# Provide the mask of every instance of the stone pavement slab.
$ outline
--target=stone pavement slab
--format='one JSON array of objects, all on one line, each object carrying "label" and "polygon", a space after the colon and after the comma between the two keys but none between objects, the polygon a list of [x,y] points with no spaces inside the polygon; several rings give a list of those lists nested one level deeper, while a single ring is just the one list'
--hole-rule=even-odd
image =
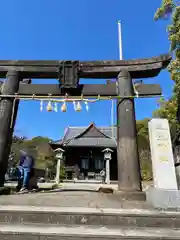
[{"label": "stone pavement slab", "polygon": [[0,224],[4,224],[8,225],[11,224],[15,225],[20,224],[30,225],[35,224],[35,225],[44,224],[47,226],[62,225],[85,225],[92,226],[125,227],[133,228],[134,227],[144,227],[173,228],[179,228],[180,224],[180,212],[170,211],[165,211],[145,209],[140,209],[134,208],[130,209],[120,208],[116,209],[104,208],[64,207],[58,207],[50,206],[52,207],[39,206],[1,205],[0,208]]},{"label": "stone pavement slab", "polygon": [[50,192],[46,193],[34,193],[18,195],[4,195],[0,196],[0,205],[23,205],[38,206],[42,206],[75,207],[100,208],[133,208],[131,207],[138,208],[149,208],[149,207],[146,202],[138,202],[122,201],[118,196],[111,194],[105,194],[96,192],[78,191],[65,191],[61,192],[58,192],[54,193]]},{"label": "stone pavement slab", "polygon": [[78,213],[83,214],[100,214],[117,215],[121,214],[131,216],[129,215],[144,216],[146,215],[151,216],[158,216],[175,217],[179,217],[180,219],[180,212],[176,211],[167,211],[163,210],[161,211],[154,209],[143,209],[137,208],[127,209],[119,208],[121,209],[113,208],[97,208],[77,207],[62,207],[46,206],[42,206],[14,205],[0,205],[0,211],[10,211],[27,212],[31,212],[35,213],[36,212],[40,213],[47,212],[65,213],[69,213],[74,214]]},{"label": "stone pavement slab", "polygon": [[[119,227],[119,228],[96,227],[84,226],[54,226],[46,228],[45,226],[37,226],[15,225],[0,225],[0,235],[1,239],[38,239],[37,236],[46,236],[46,238],[39,238],[42,239],[70,239],[65,237],[69,237],[75,239],[85,238],[88,239],[98,239],[96,240],[103,239],[144,239],[149,240],[162,239],[169,239],[173,240],[177,239],[179,240],[180,234],[180,230],[168,229],[144,228],[136,228],[132,229]],[[32,238],[32,236],[36,237],[37,238]],[[5,237],[8,236],[9,238]]]},{"label": "stone pavement slab", "polygon": [[[118,184],[116,183],[107,184],[103,184],[98,182],[99,183],[87,182],[82,182],[80,181],[75,183],[71,181],[72,182],[65,182],[60,184],[59,187],[60,189],[69,190],[74,190],[97,191],[100,187],[107,188],[111,188],[115,190],[117,190],[118,186]],[[49,189],[53,187],[55,183],[49,182],[51,183],[38,183],[39,188]],[[143,190],[146,191],[147,188],[152,185],[152,181],[147,182],[147,181],[142,183]],[[15,182],[8,182],[10,183],[6,183],[5,186],[10,187],[16,187],[17,185],[17,183]]]}]

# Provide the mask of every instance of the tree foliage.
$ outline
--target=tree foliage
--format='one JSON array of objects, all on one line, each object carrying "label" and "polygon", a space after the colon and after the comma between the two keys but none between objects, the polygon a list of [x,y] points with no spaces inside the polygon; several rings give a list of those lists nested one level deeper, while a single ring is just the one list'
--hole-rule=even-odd
[{"label": "tree foliage", "polygon": [[177,90],[179,94],[179,92],[180,86],[179,88],[180,80],[180,8],[179,3],[172,0],[163,0],[162,3],[162,5],[157,11],[154,18],[156,20],[161,19],[165,17],[170,17],[171,19],[171,23],[167,28],[167,30],[169,34],[169,39],[171,43],[170,48],[170,50],[173,54],[174,52],[174,58],[168,68],[171,73],[172,78],[175,82],[176,86],[178,89],[175,88],[175,92]]},{"label": "tree foliage", "polygon": [[164,105],[165,111],[163,112],[163,116],[166,112],[166,116],[169,120],[173,119],[167,115],[171,114],[172,107],[169,108],[169,104],[171,105],[177,105],[178,99],[180,99],[180,8],[179,3],[172,0],[163,0],[160,8],[158,8],[154,18],[156,20],[164,18],[170,18],[171,22],[171,24],[167,26],[167,30],[169,35],[170,45],[170,50],[173,56],[173,59],[168,67],[169,72],[170,70],[172,81],[173,79],[175,84],[174,87],[173,96],[169,103],[167,101]]},{"label": "tree foliage", "polygon": [[162,99],[159,103],[159,109],[155,111],[153,115],[156,117],[166,118],[168,119],[170,124],[171,134],[173,142],[178,138],[179,138],[180,132],[180,126],[178,116],[180,113],[180,57],[180,7],[178,2],[171,0],[163,0],[160,8],[158,8],[154,18],[155,20],[164,19],[162,18],[170,19],[171,24],[167,26],[167,30],[169,35],[170,45],[170,50],[172,54],[173,58],[173,59],[168,67],[168,69],[171,75],[171,78],[174,82],[174,86],[173,93],[171,98],[167,100]]},{"label": "tree foliage", "polygon": [[151,180],[152,178],[152,167],[150,149],[149,138],[148,129],[148,125],[149,119],[144,119],[142,120],[138,120],[136,125],[137,127],[138,146],[140,160],[141,172],[142,178],[145,180]]},{"label": "tree foliage", "polygon": [[148,123],[149,119],[145,119],[141,120],[138,120],[136,124],[137,129],[138,145],[140,148],[141,149],[149,149],[149,145],[148,130]]},{"label": "tree foliage", "polygon": [[[44,169],[48,168],[48,169],[53,171],[56,165],[56,161],[55,158],[54,153],[51,148],[49,144],[50,139],[48,138],[40,137],[36,137],[32,139],[26,139],[25,137],[21,138],[14,136],[12,145],[10,157],[12,156],[13,158],[13,164],[10,165],[17,165],[19,161],[20,155],[20,150],[25,150],[35,158],[35,167],[37,168]],[[12,161],[8,161],[11,162],[12,164]]]}]

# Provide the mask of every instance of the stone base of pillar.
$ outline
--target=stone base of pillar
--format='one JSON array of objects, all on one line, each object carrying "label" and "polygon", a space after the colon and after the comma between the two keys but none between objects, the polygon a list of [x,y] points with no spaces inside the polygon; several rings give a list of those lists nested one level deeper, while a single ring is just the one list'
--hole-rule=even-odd
[{"label": "stone base of pillar", "polygon": [[118,197],[119,197],[120,200],[135,201],[146,201],[146,193],[141,191],[118,191],[118,190],[113,193]]}]

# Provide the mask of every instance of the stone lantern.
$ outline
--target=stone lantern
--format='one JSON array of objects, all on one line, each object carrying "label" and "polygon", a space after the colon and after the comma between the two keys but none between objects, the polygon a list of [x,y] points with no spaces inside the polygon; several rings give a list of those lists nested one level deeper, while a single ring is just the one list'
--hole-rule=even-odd
[{"label": "stone lantern", "polygon": [[112,158],[111,153],[112,155],[113,150],[108,148],[107,148],[102,151],[104,154],[105,167],[106,171],[106,177],[105,182],[106,184],[110,184],[110,161]]},{"label": "stone lantern", "polygon": [[55,150],[53,151],[56,153],[56,157],[55,155],[57,161],[56,170],[56,178],[55,181],[56,179],[56,184],[59,184],[60,180],[60,175],[61,161],[63,160],[63,156],[64,150],[60,148],[58,148]]}]

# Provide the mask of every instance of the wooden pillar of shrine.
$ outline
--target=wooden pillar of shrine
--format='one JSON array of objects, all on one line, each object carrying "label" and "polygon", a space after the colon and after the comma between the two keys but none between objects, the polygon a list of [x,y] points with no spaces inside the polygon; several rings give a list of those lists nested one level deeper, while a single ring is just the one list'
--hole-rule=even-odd
[{"label": "wooden pillar of shrine", "polygon": [[[0,102],[0,186],[4,186],[4,180],[5,174],[7,170],[8,164],[8,159],[10,151],[10,147],[12,140],[13,129],[14,129],[16,115],[17,115],[18,104],[17,102],[14,106],[14,99],[13,97],[11,98],[2,98]],[[2,84],[1,94],[4,95],[14,95],[18,91],[20,79],[20,73],[14,70],[13,71],[9,71],[7,74],[7,78],[3,85]]]},{"label": "wooden pillar of shrine", "polygon": [[124,199],[130,199],[145,200],[145,196],[142,192],[141,181],[140,167],[138,151],[137,138],[136,126],[135,113],[134,98],[128,98],[128,96],[133,96],[134,92],[132,80],[130,75],[128,71],[123,70],[118,74],[117,85],[117,92],[119,96],[123,97],[117,101],[117,149],[118,171],[118,191]]}]

